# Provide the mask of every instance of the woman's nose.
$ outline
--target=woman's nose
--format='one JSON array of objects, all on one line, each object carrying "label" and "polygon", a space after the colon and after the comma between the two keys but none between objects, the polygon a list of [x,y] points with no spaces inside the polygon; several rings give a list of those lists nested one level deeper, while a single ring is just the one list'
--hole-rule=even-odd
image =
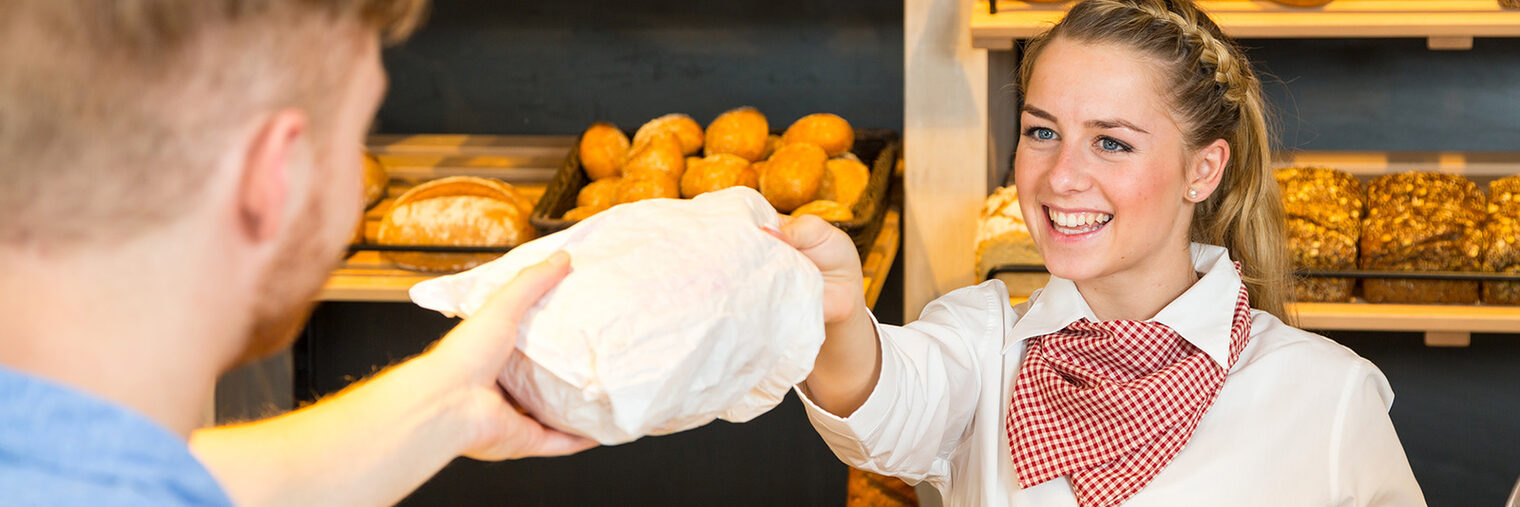
[{"label": "woman's nose", "polygon": [[1091,188],[1092,184],[1091,176],[1084,165],[1079,146],[1064,145],[1058,153],[1047,175],[1050,188],[1059,193],[1078,193]]}]

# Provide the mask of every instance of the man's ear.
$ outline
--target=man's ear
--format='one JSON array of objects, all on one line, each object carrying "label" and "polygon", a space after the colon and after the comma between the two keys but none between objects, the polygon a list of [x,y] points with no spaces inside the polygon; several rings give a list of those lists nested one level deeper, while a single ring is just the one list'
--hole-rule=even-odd
[{"label": "man's ear", "polygon": [[1222,179],[1223,173],[1229,162],[1231,154],[1229,143],[1223,139],[1217,139],[1201,149],[1193,156],[1187,173],[1188,187],[1184,190],[1184,194],[1190,201],[1201,202],[1206,199],[1216,190]]},{"label": "man's ear", "polygon": [[257,129],[244,158],[238,194],[239,227],[250,241],[261,242],[276,237],[283,225],[286,200],[290,198],[290,174],[293,156],[297,155],[299,144],[307,129],[307,116],[299,110],[285,109],[276,112],[265,119]]}]

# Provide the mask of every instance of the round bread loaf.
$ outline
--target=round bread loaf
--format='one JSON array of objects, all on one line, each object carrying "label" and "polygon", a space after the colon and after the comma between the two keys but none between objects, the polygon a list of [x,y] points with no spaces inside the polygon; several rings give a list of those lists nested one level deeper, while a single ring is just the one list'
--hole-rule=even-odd
[{"label": "round bread loaf", "polygon": [[648,172],[655,172],[662,173],[678,182],[684,171],[685,165],[685,158],[679,141],[676,136],[668,132],[655,132],[649,140],[631,152],[628,161],[623,165],[622,172],[623,176],[630,177]]},{"label": "round bread loaf", "polygon": [[736,155],[724,153],[712,155],[702,159],[690,158],[687,169],[680,182],[681,197],[692,198],[703,193],[719,190],[735,186],[747,186],[751,188],[758,188],[758,173],[750,167],[752,163]]},{"label": "round bread loaf", "polygon": [[724,112],[708,125],[705,135],[705,155],[712,155],[722,153],[731,153],[753,162],[762,159],[766,151],[769,134],[769,127],[766,117],[757,110],[749,106]]},{"label": "round bread loaf", "polygon": [[837,202],[847,207],[852,207],[858,201],[869,181],[870,175],[869,169],[862,163],[852,158],[840,158],[827,160],[825,175],[821,183],[817,199]]},{"label": "round bread loaf", "polygon": [[389,178],[387,171],[376,156],[366,151],[363,158],[364,205],[365,209],[371,208],[380,202],[385,197]]},{"label": "round bread loaf", "polygon": [[681,151],[685,155],[696,153],[702,149],[704,142],[704,132],[701,126],[694,120],[685,114],[673,113],[649,121],[639,128],[632,140],[632,146],[636,150],[654,137],[656,133],[662,132],[670,134],[676,137],[681,147]]},{"label": "round bread loaf", "polygon": [[581,189],[577,196],[576,206],[600,210],[608,208],[617,203],[617,194],[622,182],[622,178],[616,177],[593,181]]},{"label": "round bread loaf", "polygon": [[810,143],[791,143],[783,146],[768,160],[763,172],[760,176],[760,192],[779,211],[785,213],[790,212],[802,205],[816,199],[823,179],[828,158],[822,148]]},{"label": "round bread loaf", "polygon": [[829,157],[835,157],[849,151],[853,144],[854,138],[853,129],[847,121],[836,115],[825,113],[818,113],[805,116],[792,124],[786,131],[783,137],[783,144],[805,142],[817,145],[825,151]]},{"label": "round bread loaf", "polygon": [[[380,224],[377,243],[388,245],[429,246],[515,246],[532,239],[535,233],[528,220],[532,204],[509,184],[492,179],[458,176],[433,180],[414,187],[398,197]],[[382,252],[383,256],[405,269],[436,272],[465,270],[496,258],[501,254],[399,252]]]},{"label": "round bread loaf", "polygon": [[590,126],[582,135],[579,141],[578,152],[580,163],[589,178],[596,180],[620,175],[621,167],[628,155],[630,144],[625,134],[613,124],[603,122],[599,122]]},{"label": "round bread loaf", "polygon": [[849,207],[835,201],[823,200],[816,200],[798,207],[792,211],[791,216],[795,217],[799,217],[803,215],[815,215],[832,222],[843,222],[855,219],[853,213]]},{"label": "round bread loaf", "polygon": [[647,172],[630,175],[623,178],[618,190],[616,204],[622,204],[646,199],[665,198],[675,199],[680,197],[679,186],[676,180],[661,172]]},{"label": "round bread loaf", "polygon": [[573,220],[577,221],[586,219],[595,214],[606,209],[607,208],[597,208],[582,206],[571,209],[564,213],[562,217],[563,220]]}]

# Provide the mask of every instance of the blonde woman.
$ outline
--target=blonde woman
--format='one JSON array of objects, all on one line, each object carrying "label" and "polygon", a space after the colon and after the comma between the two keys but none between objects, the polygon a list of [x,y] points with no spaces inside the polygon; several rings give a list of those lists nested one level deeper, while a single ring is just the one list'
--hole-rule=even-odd
[{"label": "blonde woman", "polygon": [[783,234],[825,273],[827,338],[811,376],[798,386],[814,426],[841,459],[855,467],[934,485],[951,505],[1079,506],[1306,505],[1424,505],[1424,501],[1387,413],[1393,394],[1378,368],[1330,340],[1289,326],[1283,308],[1288,265],[1283,244],[1283,214],[1268,163],[1269,137],[1258,80],[1242,53],[1203,12],[1187,0],[1085,0],[1047,33],[1028,43],[1019,76],[1022,133],[1014,169],[1021,207],[1053,278],[1027,302],[1011,308],[1005,287],[997,280],[952,292],[931,303],[916,322],[900,327],[876,324],[864,304],[858,260],[849,239],[808,216],[787,224]]}]

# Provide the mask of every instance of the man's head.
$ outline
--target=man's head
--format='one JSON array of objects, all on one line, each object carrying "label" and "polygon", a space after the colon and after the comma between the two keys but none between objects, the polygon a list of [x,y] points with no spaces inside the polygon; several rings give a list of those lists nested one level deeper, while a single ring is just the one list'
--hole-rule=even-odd
[{"label": "man's head", "polygon": [[105,251],[168,231],[189,231],[179,237],[218,238],[204,248],[226,259],[228,290],[243,290],[252,316],[245,359],[277,350],[287,343],[358,217],[361,142],[385,87],[377,49],[381,34],[394,41],[417,25],[426,0],[8,0],[0,4],[0,179],[0,248],[60,258]]}]

